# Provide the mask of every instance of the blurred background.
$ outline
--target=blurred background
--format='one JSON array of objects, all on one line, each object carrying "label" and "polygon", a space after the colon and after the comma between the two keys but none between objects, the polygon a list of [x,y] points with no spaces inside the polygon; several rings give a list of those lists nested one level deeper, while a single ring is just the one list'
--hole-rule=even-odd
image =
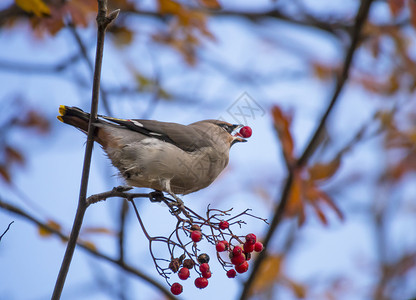
[{"label": "blurred background", "polygon": [[[228,167],[211,187],[183,197],[185,205],[204,215],[208,205],[237,213],[249,208],[254,215],[272,220],[282,199],[287,203],[277,225],[269,226],[254,218],[245,219],[247,224],[236,230],[241,236],[253,231],[262,242],[267,238],[267,252],[259,268],[229,279],[215,258],[211,263],[212,277],[207,288],[200,290],[192,285],[196,275],[183,283],[182,299],[388,299],[414,299],[416,295],[416,148],[416,46],[416,2],[409,0],[346,1],[338,0],[264,0],[259,1],[205,0],[108,0],[109,10],[121,9],[120,15],[108,29],[105,42],[99,113],[122,118],[144,118],[188,124],[198,120],[216,118],[252,126],[253,134],[248,143],[232,146]],[[50,299],[66,246],[65,237],[69,234],[76,211],[86,137],[82,133],[56,120],[59,104],[77,106],[89,112],[95,54],[97,2],[93,0],[3,0],[0,4],[0,180],[0,299]],[[123,199],[112,198],[88,207],[80,237],[85,247],[77,247],[61,299],[163,299],[169,297],[169,284],[156,272],[146,240],[131,208]],[[100,148],[94,147],[88,195],[103,192],[123,183]],[[176,224],[165,206],[141,198],[136,202],[150,235],[167,236]],[[367,3],[372,3],[362,27],[356,25],[357,11]],[[201,242],[200,247],[214,258],[216,249],[210,244]],[[353,37],[359,36],[358,44],[351,48]],[[354,56],[350,66],[346,58],[348,53]],[[174,273],[169,283],[179,281]],[[340,74],[349,73],[347,82]]]}]

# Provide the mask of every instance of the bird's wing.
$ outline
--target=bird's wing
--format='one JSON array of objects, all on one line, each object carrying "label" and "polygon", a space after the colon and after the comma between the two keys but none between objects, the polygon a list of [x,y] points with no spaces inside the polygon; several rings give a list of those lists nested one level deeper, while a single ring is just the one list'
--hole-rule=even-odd
[{"label": "bird's wing", "polygon": [[158,139],[172,144],[185,151],[192,152],[204,146],[209,146],[209,144],[200,132],[189,126],[176,123],[163,122],[152,120],[130,119],[121,119],[104,116],[100,116],[101,118],[118,124],[129,129],[150,137]]}]

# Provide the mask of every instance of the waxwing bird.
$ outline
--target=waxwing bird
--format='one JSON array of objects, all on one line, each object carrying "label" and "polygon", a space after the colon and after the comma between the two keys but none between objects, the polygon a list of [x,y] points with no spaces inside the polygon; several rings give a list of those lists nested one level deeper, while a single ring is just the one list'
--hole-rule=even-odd
[{"label": "waxwing bird", "polygon": [[[234,125],[220,120],[205,120],[186,125],[151,120],[131,119],[120,119],[100,115],[95,123],[95,133],[94,140],[101,145],[113,164],[119,171],[121,175],[130,186],[144,187],[166,192],[170,194],[188,194],[209,186],[218,176],[228,164],[230,147],[238,142],[247,142],[239,133],[234,134],[235,130],[240,128],[244,125]],[[87,133],[90,114],[76,107],[70,107],[61,105],[59,109],[60,116],[56,117],[62,122],[71,125]]]}]

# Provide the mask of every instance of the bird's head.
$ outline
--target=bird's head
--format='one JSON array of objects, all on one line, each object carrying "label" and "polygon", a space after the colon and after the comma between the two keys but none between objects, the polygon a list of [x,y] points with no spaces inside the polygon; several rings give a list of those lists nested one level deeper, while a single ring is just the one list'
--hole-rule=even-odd
[{"label": "bird's head", "polygon": [[216,120],[203,120],[205,121],[196,122],[207,127],[206,133],[214,135],[211,138],[215,141],[216,139],[220,139],[231,147],[233,145],[240,142],[248,142],[244,137],[250,137],[248,136],[243,136],[238,130],[246,126],[239,124],[232,124],[224,121]]}]

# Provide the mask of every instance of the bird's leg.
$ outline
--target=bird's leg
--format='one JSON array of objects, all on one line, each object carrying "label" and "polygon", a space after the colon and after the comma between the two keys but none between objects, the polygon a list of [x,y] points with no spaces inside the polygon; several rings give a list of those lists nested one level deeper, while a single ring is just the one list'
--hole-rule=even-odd
[{"label": "bird's leg", "polygon": [[150,193],[149,194],[149,198],[151,202],[162,202],[162,201],[164,197],[163,192],[158,190],[156,190]]},{"label": "bird's leg", "polygon": [[164,180],[163,184],[165,188],[165,191],[176,200],[176,203],[174,205],[178,207],[178,208],[182,210],[184,208],[184,204],[182,200],[171,191],[170,180]]},{"label": "bird's leg", "polygon": [[172,192],[168,192],[169,195],[173,197],[176,201],[176,204],[175,205],[179,207],[182,207],[183,209],[184,203],[178,196],[177,196],[173,193]]}]

